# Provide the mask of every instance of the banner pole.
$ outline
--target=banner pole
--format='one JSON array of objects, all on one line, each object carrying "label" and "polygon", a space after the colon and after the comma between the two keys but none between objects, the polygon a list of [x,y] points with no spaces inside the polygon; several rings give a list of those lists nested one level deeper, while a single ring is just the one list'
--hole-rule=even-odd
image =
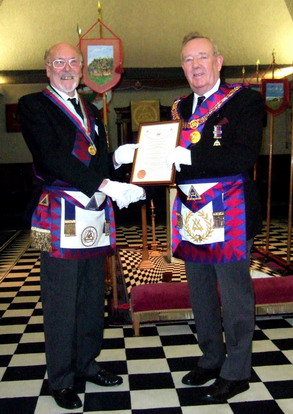
[{"label": "banner pole", "polygon": [[[105,128],[106,132],[107,146],[109,152],[109,142],[108,123],[108,119],[107,100],[107,92],[103,92],[103,121]],[[101,22],[102,22],[102,8],[100,0],[98,0],[97,8],[98,12],[98,21]],[[103,38],[103,27],[101,23],[99,26],[100,38]]]},{"label": "banner pole", "polygon": [[106,132],[106,136],[107,144],[108,152],[110,148],[109,140],[108,123],[108,118],[107,101],[107,92],[104,92],[103,95],[103,121]]},{"label": "banner pole", "polygon": [[292,195],[293,189],[293,111],[291,107],[291,155],[290,172],[290,176],[289,195],[289,199],[288,220],[288,227],[287,248],[287,265],[290,265],[291,261],[291,251],[292,229],[292,222],[293,200],[293,193]]},{"label": "banner pole", "polygon": [[[100,1],[98,1],[97,10],[98,8],[98,21],[102,21],[102,7]],[[99,27],[100,34],[100,38],[104,38],[103,37],[102,25],[100,23],[100,29]]]}]

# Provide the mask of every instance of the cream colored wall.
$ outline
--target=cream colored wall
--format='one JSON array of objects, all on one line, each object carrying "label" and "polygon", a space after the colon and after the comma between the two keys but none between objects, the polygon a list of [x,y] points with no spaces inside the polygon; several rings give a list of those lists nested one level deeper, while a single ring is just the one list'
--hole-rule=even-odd
[{"label": "cream colored wall", "polygon": [[[0,92],[3,94],[0,97],[0,139],[1,143],[0,148],[0,163],[16,163],[31,162],[31,156],[22,137],[21,133],[6,133],[5,110],[5,104],[17,103],[19,98],[23,95],[28,93],[40,91],[46,85],[36,84],[31,85],[6,85],[0,86]],[[110,150],[114,150],[117,146],[117,133],[115,107],[121,107],[128,106],[132,100],[143,99],[159,99],[162,105],[170,105],[176,97],[189,93],[189,89],[183,89],[164,90],[151,90],[139,92],[133,89],[117,91],[112,94],[112,99],[109,105],[109,132]]]},{"label": "cream colored wall", "polygon": [[[291,124],[292,110],[293,109],[289,108],[282,113],[278,115],[273,117],[273,127],[272,131],[273,139],[273,154],[289,154],[291,151]],[[268,154],[270,151],[270,135],[269,120],[268,125],[265,129],[264,127],[264,132],[261,150],[261,154]]]},{"label": "cream colored wall", "polygon": [[[0,98],[0,163],[20,163],[31,162],[31,156],[20,133],[7,133],[5,119],[5,104],[14,103],[18,101],[19,97],[25,94],[41,90],[46,85],[36,84],[31,85],[4,85],[0,87],[0,91],[3,95]],[[170,105],[175,98],[186,94],[190,92],[188,88],[175,88],[171,90],[145,90],[138,92],[137,90],[131,89],[120,91],[115,91],[109,106],[109,133],[110,149],[113,150],[117,147],[117,139],[116,116],[114,108],[128,106],[132,100],[143,99],[159,99],[162,105]],[[290,153],[291,147],[290,143],[291,119],[291,108],[274,118],[274,154],[283,154]],[[265,128],[261,154],[269,154],[269,129]]]},{"label": "cream colored wall", "polygon": [[[292,19],[284,0],[243,0],[239,2],[229,0],[101,0],[103,21],[122,40],[124,52],[123,67],[173,67],[179,65],[179,54],[182,37],[191,30],[197,30],[214,38],[217,42],[225,58],[225,65],[252,65],[260,58],[261,64],[270,64],[272,60],[272,49],[276,50],[276,62],[281,65],[293,62],[293,50],[292,46],[293,30]],[[78,42],[77,23],[84,34],[98,19],[97,0],[3,0],[0,6],[0,70],[26,70],[43,68],[43,55],[46,48],[59,41]],[[0,85],[0,163],[21,162],[30,162],[31,158],[20,133],[7,133],[5,122],[5,104],[18,102],[19,96],[42,89],[43,85]],[[109,106],[109,130],[111,150],[117,147],[114,107],[128,106],[132,99],[160,99],[161,104],[170,105],[175,97],[188,93],[188,90],[130,90],[114,91],[112,101]],[[276,118],[275,132],[277,136],[274,150],[278,153],[290,152],[290,113],[288,111]],[[266,130],[262,153],[268,153],[268,132]],[[100,37],[98,25],[90,34],[96,37]],[[102,35],[106,37],[110,33],[104,30]]]},{"label": "cream colored wall", "polygon": [[0,88],[0,149],[0,164],[7,163],[24,163],[31,162],[31,155],[25,143],[21,133],[7,133],[6,130],[5,107],[6,104],[12,104],[17,103],[20,96],[33,92],[39,91],[41,86],[42,85],[2,85]]},{"label": "cream colored wall", "polygon": [[[114,33],[122,39],[124,50],[124,67],[154,67],[177,66],[181,40],[186,33],[197,30],[215,39],[223,53],[226,65],[254,65],[258,58],[262,64],[269,64],[272,60],[272,49],[276,50],[276,62],[280,64],[290,64],[293,60],[293,51],[292,47],[293,29],[292,18],[284,0],[153,0],[101,0],[103,21]],[[0,7],[0,47],[1,53],[0,70],[42,69],[42,59],[45,49],[52,44],[61,41],[78,42],[77,23],[84,34],[98,19],[97,0],[3,0]],[[100,37],[97,25],[94,30],[87,36]],[[110,32],[104,31],[103,36],[107,36]]]}]

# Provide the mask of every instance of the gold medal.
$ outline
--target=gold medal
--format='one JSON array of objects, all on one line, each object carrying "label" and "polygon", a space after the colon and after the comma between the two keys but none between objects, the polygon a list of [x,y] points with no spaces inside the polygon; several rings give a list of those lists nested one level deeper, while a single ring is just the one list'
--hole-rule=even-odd
[{"label": "gold medal", "polygon": [[88,152],[93,156],[95,155],[97,151],[96,152],[96,148],[92,145],[91,144],[88,148]]},{"label": "gold medal", "polygon": [[190,141],[195,144],[196,143],[201,139],[201,135],[199,131],[193,131],[190,135]]}]

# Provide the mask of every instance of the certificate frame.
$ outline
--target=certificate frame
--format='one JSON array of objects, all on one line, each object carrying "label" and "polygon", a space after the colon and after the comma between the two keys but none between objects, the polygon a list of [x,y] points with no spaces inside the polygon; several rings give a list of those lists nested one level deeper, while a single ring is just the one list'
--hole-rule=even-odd
[{"label": "certificate frame", "polygon": [[136,150],[131,173],[130,181],[132,184],[148,186],[151,185],[173,185],[175,178],[175,170],[174,165],[170,166],[167,165],[167,154],[174,148],[179,145],[181,130],[181,120],[174,120],[172,121],[162,121],[145,123],[139,124],[138,139],[139,148]]}]

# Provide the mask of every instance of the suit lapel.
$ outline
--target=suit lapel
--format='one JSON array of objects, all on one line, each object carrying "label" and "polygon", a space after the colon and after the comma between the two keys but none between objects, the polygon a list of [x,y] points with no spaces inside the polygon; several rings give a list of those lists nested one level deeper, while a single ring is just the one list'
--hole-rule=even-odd
[{"label": "suit lapel", "polygon": [[181,115],[184,120],[184,121],[188,121],[192,113],[192,108],[193,104],[194,94],[192,93],[185,99],[181,102],[179,110]]}]

